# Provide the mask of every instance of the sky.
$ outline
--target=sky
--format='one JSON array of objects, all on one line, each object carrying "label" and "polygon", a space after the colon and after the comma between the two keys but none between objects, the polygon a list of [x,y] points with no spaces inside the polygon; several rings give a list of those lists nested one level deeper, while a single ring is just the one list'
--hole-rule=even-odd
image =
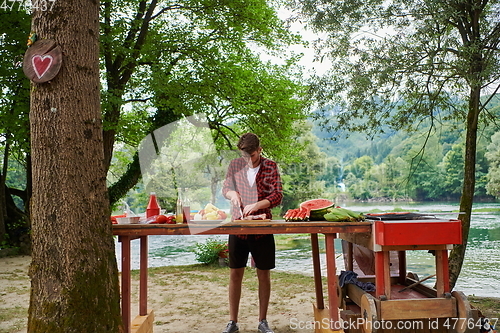
[{"label": "sky", "polygon": [[[314,73],[318,75],[324,74],[330,68],[328,59],[324,58],[322,62],[315,61],[315,52],[312,45],[313,41],[319,38],[326,39],[326,33],[318,34],[307,29],[303,23],[297,21],[290,24],[290,31],[300,34],[305,41],[309,42],[309,47],[305,47],[302,45],[293,45],[288,48],[288,51],[297,54],[304,54],[298,64],[303,67],[305,76],[307,77]],[[256,48],[261,55],[262,60],[270,60],[275,63],[283,63],[283,61],[276,57],[270,55],[260,48]],[[292,15],[291,11],[284,9],[278,9],[278,15],[282,20],[286,20]]]}]

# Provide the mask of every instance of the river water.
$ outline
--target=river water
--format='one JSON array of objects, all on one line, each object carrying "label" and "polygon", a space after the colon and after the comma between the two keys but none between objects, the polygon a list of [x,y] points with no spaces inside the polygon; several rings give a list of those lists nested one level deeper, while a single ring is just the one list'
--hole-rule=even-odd
[{"label": "river water", "polygon": [[[500,208],[500,203],[479,203],[474,205],[473,209],[482,212],[473,212],[466,255],[459,279],[454,289],[462,291],[467,295],[491,297],[500,297],[500,212],[492,210]],[[194,235],[190,236],[149,236],[149,267],[176,265],[187,265],[196,263],[194,252],[195,246],[198,242],[203,242],[210,238],[214,239],[226,240],[227,236],[215,236]],[[312,275],[311,249],[309,238],[305,235],[276,235],[277,250],[276,255],[276,270],[303,274]],[[358,203],[347,203],[340,206],[356,211],[366,213],[376,209],[383,212],[397,209],[416,211],[423,213],[447,213],[438,217],[444,218],[457,218],[459,203],[399,203],[395,204],[381,203],[362,204]],[[415,273],[421,278],[435,273],[434,257],[426,251],[407,251],[407,270]],[[139,241],[132,241],[132,269],[139,269]],[[342,256],[338,255],[337,260],[338,271],[344,269]],[[326,270],[325,254],[321,253],[322,271]],[[336,245],[336,253],[341,254],[340,241]],[[116,242],[117,258],[119,258],[120,244]],[[424,283],[432,285],[434,281],[430,278]],[[321,236],[320,247],[324,247]]]}]

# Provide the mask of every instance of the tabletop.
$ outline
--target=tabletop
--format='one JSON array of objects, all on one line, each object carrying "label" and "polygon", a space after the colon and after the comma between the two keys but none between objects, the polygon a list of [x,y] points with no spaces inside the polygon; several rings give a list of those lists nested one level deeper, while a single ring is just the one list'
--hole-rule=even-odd
[{"label": "tabletop", "polygon": [[369,232],[371,229],[372,222],[368,221],[358,222],[335,222],[319,221],[297,222],[290,222],[282,220],[274,220],[263,222],[256,221],[242,222],[213,223],[209,222],[203,223],[173,224],[113,224],[113,234],[120,236],[133,236],[162,235],[193,235],[200,234],[205,235],[228,234],[286,234],[309,233],[350,233]]}]

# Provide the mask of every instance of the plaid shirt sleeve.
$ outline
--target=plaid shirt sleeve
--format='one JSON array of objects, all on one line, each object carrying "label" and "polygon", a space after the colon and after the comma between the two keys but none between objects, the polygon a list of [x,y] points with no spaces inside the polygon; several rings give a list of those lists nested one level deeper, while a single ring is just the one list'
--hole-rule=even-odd
[{"label": "plaid shirt sleeve", "polygon": [[[227,192],[234,190],[239,193],[242,199],[242,208],[247,205],[266,199],[271,203],[270,207],[265,209],[259,210],[253,214],[257,215],[265,213],[267,218],[272,218],[271,212],[271,208],[278,206],[281,202],[283,197],[282,184],[281,178],[278,169],[277,164],[273,161],[266,158],[262,158],[259,170],[257,174],[254,186],[250,186],[248,182],[247,175],[248,166],[244,158],[237,158],[231,162],[223,185],[222,194],[226,197]],[[233,220],[241,218],[240,207],[232,207]]]}]

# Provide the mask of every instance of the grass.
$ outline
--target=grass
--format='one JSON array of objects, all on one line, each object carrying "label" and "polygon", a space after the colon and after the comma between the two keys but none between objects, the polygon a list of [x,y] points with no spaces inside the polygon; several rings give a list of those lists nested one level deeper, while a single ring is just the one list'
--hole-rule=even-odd
[{"label": "grass", "polygon": [[491,297],[491,298],[487,297],[467,296],[468,299],[471,305],[480,310],[485,317],[494,319],[499,320],[496,326],[500,325],[500,298]]}]

